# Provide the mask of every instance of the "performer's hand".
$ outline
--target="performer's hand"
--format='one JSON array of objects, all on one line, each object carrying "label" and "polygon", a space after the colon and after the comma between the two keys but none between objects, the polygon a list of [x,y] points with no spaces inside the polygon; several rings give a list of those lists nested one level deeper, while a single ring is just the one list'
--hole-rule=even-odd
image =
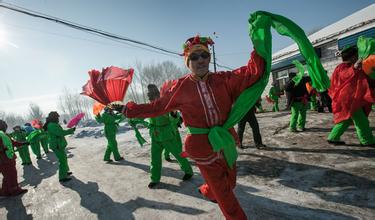
[{"label": "performer's hand", "polygon": [[362,59],[358,59],[356,63],[354,65],[355,70],[356,69],[360,69],[362,65]]},{"label": "performer's hand", "polygon": [[117,111],[121,113],[126,109],[126,106],[121,104],[113,104],[109,106],[110,108]]},{"label": "performer's hand", "polygon": [[72,128],[73,132],[74,133],[76,129],[76,127],[74,127]]}]

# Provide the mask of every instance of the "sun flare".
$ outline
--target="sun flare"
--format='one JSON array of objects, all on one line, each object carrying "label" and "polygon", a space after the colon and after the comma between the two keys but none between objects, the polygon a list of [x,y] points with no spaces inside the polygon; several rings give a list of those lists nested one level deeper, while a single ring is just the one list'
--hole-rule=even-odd
[{"label": "sun flare", "polygon": [[0,48],[3,48],[9,46],[16,48],[17,48],[19,47],[15,44],[11,42],[10,42],[9,38],[9,34],[4,26],[0,22]]}]

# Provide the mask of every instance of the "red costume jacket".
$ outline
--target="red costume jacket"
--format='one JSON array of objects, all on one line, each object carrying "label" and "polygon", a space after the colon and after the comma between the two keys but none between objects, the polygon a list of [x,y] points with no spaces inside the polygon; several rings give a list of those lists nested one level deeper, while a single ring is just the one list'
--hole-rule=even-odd
[{"label": "red costume jacket", "polygon": [[[163,97],[148,104],[138,104],[131,102],[127,104],[125,115],[130,118],[136,117],[145,118],[155,117],[178,109],[182,114],[183,119],[185,126],[201,128],[208,128],[223,124],[227,119],[233,103],[243,90],[249,87],[253,84],[260,78],[264,71],[264,61],[257,53],[253,52],[247,66],[244,66],[233,71],[225,71],[214,73],[210,73],[205,80],[197,80],[191,73],[179,79],[174,81],[172,87],[166,91]],[[208,139],[208,135],[202,134],[200,135],[188,135],[185,140],[185,150],[190,157],[198,163],[204,164],[208,164],[220,157],[220,153],[214,153]],[[238,138],[233,128],[231,132],[234,137]]]},{"label": "red costume jacket", "polygon": [[374,89],[369,86],[368,78],[362,69],[356,69],[350,64],[346,63],[342,63],[337,66],[334,71],[331,78],[331,85],[329,89],[329,94],[332,99],[332,109],[334,116],[334,123],[336,124],[342,121],[349,119],[353,114],[353,113],[362,108],[363,108],[367,115],[371,110],[371,106],[375,101],[375,93]]}]

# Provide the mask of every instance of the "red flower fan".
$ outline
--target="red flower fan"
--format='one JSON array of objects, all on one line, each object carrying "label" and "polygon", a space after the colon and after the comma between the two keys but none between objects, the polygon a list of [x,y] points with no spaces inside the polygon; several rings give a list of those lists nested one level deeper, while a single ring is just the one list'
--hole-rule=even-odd
[{"label": "red flower fan", "polygon": [[37,119],[33,119],[31,122],[31,126],[37,129],[41,129],[42,127],[42,123]]},{"label": "red flower fan", "polygon": [[133,77],[134,69],[125,70],[117,67],[112,66],[103,69],[101,73],[97,70],[93,70],[89,71],[90,78],[86,84],[83,87],[82,95],[86,95],[94,99],[102,104],[106,105],[112,102],[118,101],[122,102],[126,94],[127,89],[131,82]]},{"label": "red flower fan", "polygon": [[75,127],[79,122],[85,115],[85,113],[81,112],[83,113],[80,113],[76,115],[68,122],[67,127],[70,128]]}]

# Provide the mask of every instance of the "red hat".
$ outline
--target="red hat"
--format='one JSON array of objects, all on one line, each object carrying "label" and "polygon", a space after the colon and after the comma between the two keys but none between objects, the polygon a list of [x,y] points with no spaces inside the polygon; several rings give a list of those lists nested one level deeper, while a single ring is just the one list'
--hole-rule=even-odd
[{"label": "red hat", "polygon": [[213,40],[209,37],[200,37],[198,34],[197,36],[189,38],[183,45],[184,52],[183,53],[183,54],[185,58],[185,63],[188,67],[188,59],[189,55],[195,51],[199,50],[203,50],[209,53],[210,53],[208,46],[214,44]]}]

